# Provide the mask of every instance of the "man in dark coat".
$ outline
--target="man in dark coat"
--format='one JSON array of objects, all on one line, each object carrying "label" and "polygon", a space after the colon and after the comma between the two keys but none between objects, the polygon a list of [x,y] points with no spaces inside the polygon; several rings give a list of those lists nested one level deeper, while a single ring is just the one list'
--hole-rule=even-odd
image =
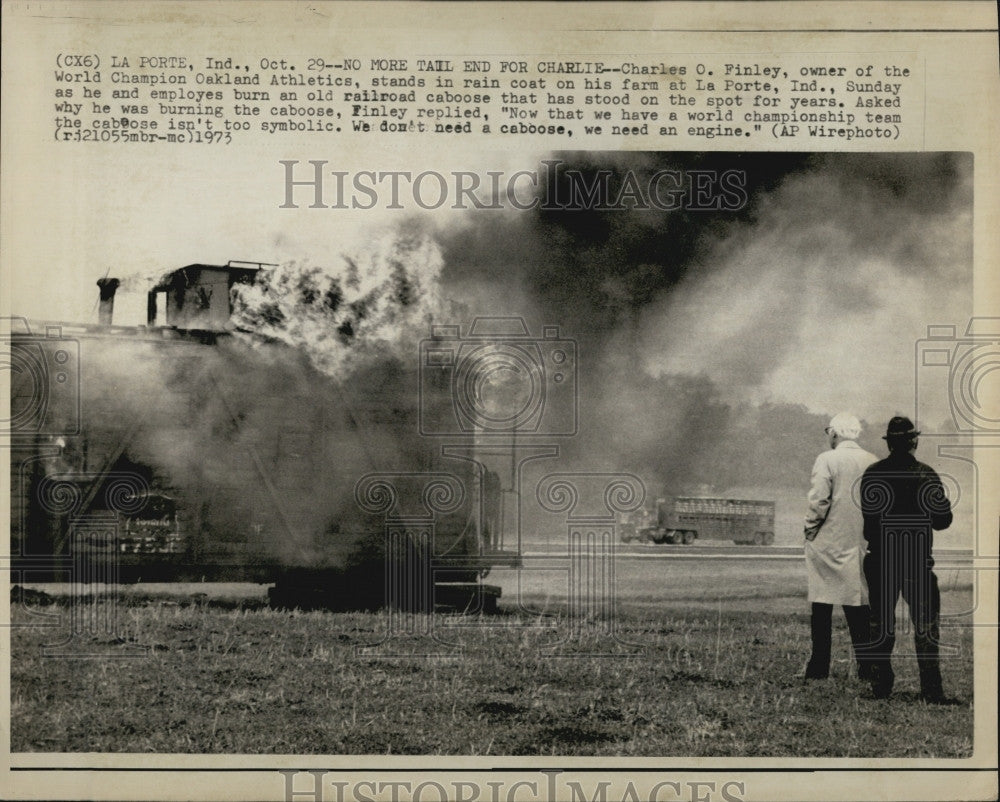
[{"label": "man in dark coat", "polygon": [[954,704],[943,692],[939,661],[939,630],[940,596],[937,580],[933,572],[933,531],[945,529],[952,523],[951,507],[938,474],[930,467],[914,458],[919,433],[907,417],[893,417],[888,424],[885,438],[890,453],[888,457],[868,467],[862,476],[860,494],[864,523],[864,534],[869,550],[864,562],[871,614],[871,642],[868,647],[873,691],[876,698],[887,698],[892,692],[894,676],[890,660],[895,640],[895,607],[901,592],[908,606],[914,628],[922,697],[929,703]]}]

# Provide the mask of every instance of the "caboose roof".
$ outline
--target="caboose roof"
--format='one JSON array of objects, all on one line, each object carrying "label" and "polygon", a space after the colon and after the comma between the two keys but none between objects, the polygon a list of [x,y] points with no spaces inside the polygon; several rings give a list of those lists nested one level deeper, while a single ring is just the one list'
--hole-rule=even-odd
[{"label": "caboose roof", "polygon": [[252,263],[231,261],[225,265],[215,265],[200,263],[194,263],[171,271],[163,275],[154,287],[152,291],[168,290],[180,284],[184,286],[190,286],[198,282],[203,271],[218,271],[228,274],[228,280],[230,284],[248,279],[253,279],[264,263]]}]

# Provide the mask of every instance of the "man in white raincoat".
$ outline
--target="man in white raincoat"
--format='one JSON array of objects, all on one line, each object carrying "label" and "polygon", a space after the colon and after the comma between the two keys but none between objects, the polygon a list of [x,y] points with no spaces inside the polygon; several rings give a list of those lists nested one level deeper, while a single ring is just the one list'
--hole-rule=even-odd
[{"label": "man in white raincoat", "polygon": [[817,457],[813,467],[804,532],[804,547],[808,578],[808,599],[812,603],[811,618],[812,653],[805,671],[805,679],[824,679],[830,674],[832,606],[842,604],[852,640],[859,678],[870,679],[870,664],[866,658],[865,646],[868,641],[868,608],[867,587],[863,572],[865,548],[862,511],[855,497],[857,483],[867,467],[878,460],[855,442],[862,427],[856,417],[847,413],[834,415],[826,429],[830,449]]}]

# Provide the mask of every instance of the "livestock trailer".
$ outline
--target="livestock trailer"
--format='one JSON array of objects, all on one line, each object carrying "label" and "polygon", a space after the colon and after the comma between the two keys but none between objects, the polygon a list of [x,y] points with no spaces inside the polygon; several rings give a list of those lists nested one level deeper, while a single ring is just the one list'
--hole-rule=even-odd
[{"label": "livestock trailer", "polygon": [[774,540],[775,502],[768,501],[722,498],[676,497],[672,499],[657,499],[655,515],[647,511],[637,516],[631,526],[623,526],[622,540],[666,544],[693,544],[696,539],[711,540],[726,540],[742,545],[771,545]]}]

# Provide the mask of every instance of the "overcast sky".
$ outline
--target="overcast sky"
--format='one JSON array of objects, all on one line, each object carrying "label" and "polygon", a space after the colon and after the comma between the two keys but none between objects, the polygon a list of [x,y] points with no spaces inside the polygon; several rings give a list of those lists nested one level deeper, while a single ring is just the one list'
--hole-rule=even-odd
[{"label": "overcast sky", "polygon": [[[446,291],[461,297],[472,314],[522,314],[535,323],[558,323],[566,334],[596,341],[595,356],[620,348],[652,375],[705,374],[730,397],[798,403],[821,413],[847,408],[874,419],[909,410],[913,403],[914,347],[930,323],[964,324],[972,310],[972,157],[965,155],[758,155],[748,163],[722,153],[706,157],[711,167],[745,169],[750,188],[747,206],[731,213],[617,211],[576,218],[535,212],[443,210],[414,216],[414,211],[309,209],[285,209],[282,159],[327,159],[330,169],[348,169],[335,150],[234,146],[222,154],[209,148],[117,149],[45,147],[37,181],[24,185],[8,221],[18,234],[8,245],[7,269],[12,272],[11,313],[35,319],[95,322],[98,277],[151,277],[192,262],[223,263],[230,259],[282,263],[295,260],[336,272],[343,268],[342,254],[359,252],[403,226],[421,225],[443,261],[440,278]],[[348,156],[354,169],[535,171],[550,154],[476,153],[456,147],[447,158],[392,151]],[[643,174],[695,164],[692,154],[568,155],[563,157],[586,170],[610,166]],[[120,299],[117,322],[143,322],[145,284],[136,280]]]}]

